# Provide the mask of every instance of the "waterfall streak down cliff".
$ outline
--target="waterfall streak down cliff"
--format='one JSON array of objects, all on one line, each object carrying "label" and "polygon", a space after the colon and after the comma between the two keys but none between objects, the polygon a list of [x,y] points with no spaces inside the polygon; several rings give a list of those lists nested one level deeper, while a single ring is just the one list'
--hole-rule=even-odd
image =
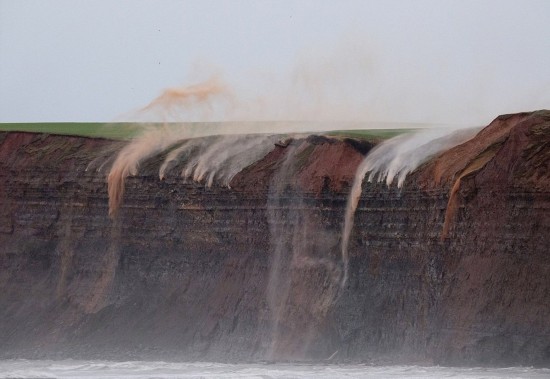
[{"label": "waterfall streak down cliff", "polygon": [[406,176],[431,157],[454,146],[464,142],[474,136],[480,128],[434,128],[419,131],[409,134],[401,135],[385,141],[373,149],[358,166],[346,206],[344,223],[342,233],[341,252],[344,265],[344,276],[342,282],[342,287],[347,281],[349,259],[348,255],[349,241],[353,226],[353,218],[361,195],[364,178],[369,172],[368,181],[385,182],[388,187],[397,179],[397,187],[402,189]]},{"label": "waterfall streak down cliff", "polygon": [[181,173],[183,178],[203,183],[210,188],[216,179],[223,185],[228,186],[232,178],[245,167],[258,160],[270,151],[277,137],[269,135],[223,135],[189,139],[188,132],[185,128],[161,127],[149,130],[139,137],[133,140],[119,152],[108,175],[109,201],[109,215],[115,215],[123,200],[125,181],[126,177],[137,175],[139,164],[152,156],[168,149],[173,148],[167,155],[159,169],[159,176],[162,181],[171,166],[182,160],[187,161]]},{"label": "waterfall streak down cliff", "polygon": [[[267,213],[270,235],[270,256],[269,275],[266,292],[266,299],[272,314],[271,323],[271,339],[267,355],[270,360],[302,359],[307,355],[326,315],[336,298],[343,271],[332,253],[336,238],[310,209],[302,192],[295,187],[295,179],[305,156],[312,146],[306,140],[293,140],[284,150],[284,157],[275,172],[270,183],[267,205]],[[302,279],[314,271],[323,283],[323,287],[311,286]],[[304,336],[298,344],[293,335],[302,332]],[[300,321],[291,325],[288,321],[299,314]],[[308,293],[307,299],[301,299],[304,293]]]},{"label": "waterfall streak down cliff", "polygon": [[[130,143],[117,158],[119,171],[111,171],[112,178],[126,179],[106,186],[104,174],[95,169],[109,151],[121,149],[121,141],[28,133],[0,133],[0,359],[108,359],[115,360],[251,362],[274,360],[485,366],[550,366],[550,111],[538,111],[498,117],[473,138],[437,154],[436,149],[446,138],[431,137],[407,146],[405,137],[374,149],[372,141],[315,135],[278,141],[265,156],[236,173],[227,186],[218,185],[269,144],[261,138],[155,139]],[[109,194],[125,189],[124,204],[113,221],[108,216]],[[390,175],[397,186],[371,183],[361,188],[363,177],[387,183]],[[251,147],[242,156],[234,154],[237,142]],[[213,171],[199,167],[198,155],[212,163]],[[399,178],[410,171],[399,189]],[[180,175],[189,169],[187,181]],[[344,216],[348,221],[342,234]]]}]

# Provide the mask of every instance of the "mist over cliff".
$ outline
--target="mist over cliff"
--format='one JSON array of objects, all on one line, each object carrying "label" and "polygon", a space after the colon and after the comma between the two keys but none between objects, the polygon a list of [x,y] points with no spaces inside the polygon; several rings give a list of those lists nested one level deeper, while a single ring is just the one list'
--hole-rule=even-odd
[{"label": "mist over cliff", "polygon": [[28,133],[0,133],[0,339],[0,358],[90,358],[244,361],[417,362],[466,365],[550,365],[550,240],[550,111],[501,115],[481,131],[435,132],[405,136],[387,142],[321,135],[253,135],[205,136],[152,132],[130,142]]}]

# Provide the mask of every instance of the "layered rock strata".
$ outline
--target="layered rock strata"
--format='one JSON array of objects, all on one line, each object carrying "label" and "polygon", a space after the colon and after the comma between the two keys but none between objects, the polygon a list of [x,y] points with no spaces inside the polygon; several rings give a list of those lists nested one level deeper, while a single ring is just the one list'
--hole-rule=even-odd
[{"label": "layered rock strata", "polygon": [[315,136],[278,143],[269,154],[234,177],[229,188],[185,181],[180,176],[177,164],[159,181],[158,172],[163,153],[143,163],[137,176],[127,178],[124,201],[115,219],[109,219],[106,175],[113,156],[123,143],[106,140],[22,133],[0,133],[0,358],[40,358],[168,359],[234,361],[283,360],[327,360],[333,362],[415,362],[466,365],[550,365],[550,111],[501,116],[471,140],[429,160],[408,177],[402,189],[366,182],[364,186],[349,244],[349,278],[342,287],[341,233],[347,196],[357,166],[372,147],[371,142]]}]

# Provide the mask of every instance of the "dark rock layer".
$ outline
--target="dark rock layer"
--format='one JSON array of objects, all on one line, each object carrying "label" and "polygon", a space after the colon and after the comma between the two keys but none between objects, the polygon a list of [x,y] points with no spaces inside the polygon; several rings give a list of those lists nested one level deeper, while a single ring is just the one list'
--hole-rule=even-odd
[{"label": "dark rock layer", "polygon": [[501,116],[471,140],[432,159],[408,176],[403,190],[370,183],[364,187],[350,241],[349,279],[341,288],[343,269],[340,247],[346,197],[357,166],[371,144],[315,136],[278,145],[266,157],[239,173],[227,188],[183,182],[175,166],[162,182],[157,178],[161,155],[144,163],[138,176],[127,178],[125,200],[115,220],[108,219],[106,169],[121,143],[105,140],[21,133],[0,133],[0,358],[58,358],[250,360],[317,360],[379,362],[418,362],[465,365],[550,365],[550,111]]}]

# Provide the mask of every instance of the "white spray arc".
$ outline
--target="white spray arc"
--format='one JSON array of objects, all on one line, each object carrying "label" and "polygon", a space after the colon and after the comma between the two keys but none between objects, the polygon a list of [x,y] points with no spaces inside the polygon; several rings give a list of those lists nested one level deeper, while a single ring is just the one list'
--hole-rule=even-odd
[{"label": "white spray arc", "polygon": [[342,234],[341,247],[342,260],[344,267],[344,273],[342,281],[342,288],[348,280],[349,252],[349,242],[354,222],[354,217],[361,194],[363,181],[368,173],[368,182],[385,182],[388,187],[396,181],[397,187],[402,189],[406,176],[430,158],[443,151],[447,150],[472,138],[480,128],[441,127],[421,130],[408,134],[398,136],[383,142],[371,151],[357,168],[353,184],[348,198]]},{"label": "white spray arc", "polygon": [[183,178],[191,178],[195,181],[200,182],[204,182],[208,187],[212,186],[215,180],[228,187],[232,178],[245,167],[259,160],[269,152],[273,147],[278,137],[270,135],[229,135],[225,136],[214,137],[215,141],[208,145],[196,155],[194,159],[186,165],[182,172]]},{"label": "white spray arc", "polygon": [[[186,161],[185,166],[181,173],[181,177],[212,186],[215,180],[227,186],[235,174],[245,167],[264,156],[276,141],[275,130],[286,128],[285,122],[270,126],[270,134],[258,134],[259,124],[252,122],[235,122],[227,123],[205,122],[195,123],[178,123],[150,124],[143,129],[141,134],[128,143],[118,154],[108,174],[109,216],[114,217],[123,199],[126,178],[137,174],[139,166],[142,162],[169,148],[174,148],[166,157],[159,170],[159,178],[163,179],[175,162]],[[205,121],[221,110],[228,112],[235,106],[235,99],[231,90],[216,76],[207,81],[189,86],[168,89],[146,106],[136,112],[137,117],[146,117],[152,115],[156,118],[176,118],[185,115]]]},{"label": "white spray arc", "polygon": [[181,161],[185,162],[181,174],[182,179],[203,183],[210,188],[215,181],[222,185],[228,186],[234,176],[244,168],[266,155],[272,148],[278,137],[274,135],[261,134],[243,135],[221,135],[198,138],[189,138],[189,133],[184,129],[164,128],[154,129],[133,140],[120,151],[108,175],[109,205],[109,213],[113,218],[122,202],[126,177],[137,175],[139,164],[143,161],[175,145],[180,144],[166,156],[159,169],[159,179],[164,179],[171,167]]},{"label": "white spray arc", "polygon": [[177,135],[172,136],[173,132],[164,128],[157,130],[146,131],[142,136],[134,140],[123,148],[118,154],[111,168],[107,178],[108,182],[109,206],[109,216],[114,217],[122,201],[124,195],[125,185],[125,180],[128,176],[137,174],[139,164],[144,160],[165,149],[172,145],[178,137]]}]

